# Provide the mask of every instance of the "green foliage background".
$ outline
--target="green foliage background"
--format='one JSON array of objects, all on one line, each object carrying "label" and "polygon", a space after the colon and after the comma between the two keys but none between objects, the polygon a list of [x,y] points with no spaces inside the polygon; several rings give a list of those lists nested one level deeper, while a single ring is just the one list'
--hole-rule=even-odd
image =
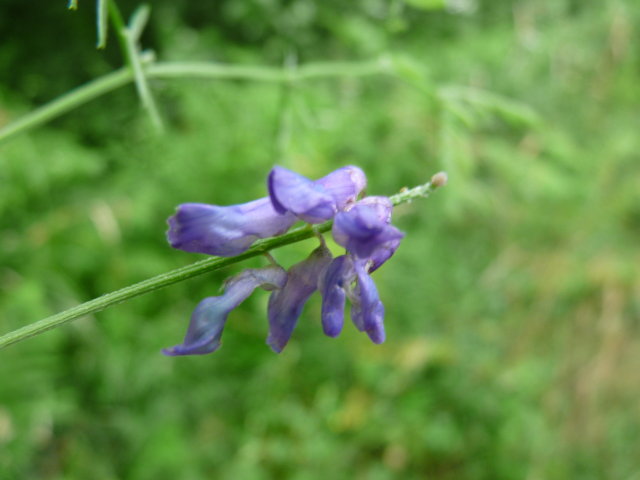
[{"label": "green foliage background", "polygon": [[[369,194],[386,194],[423,182],[439,169],[448,171],[451,184],[431,198],[397,208],[394,223],[408,234],[397,255],[374,276],[387,309],[388,342],[376,347],[349,325],[336,341],[321,335],[318,298],[308,304],[288,349],[276,356],[265,346],[267,293],[258,292],[230,316],[222,349],[211,356],[174,359],[158,354],[161,348],[181,341],[190,312],[202,297],[216,294],[223,279],[244,266],[204,276],[135,300],[0,351],[0,479],[9,479],[392,479],[640,479],[639,325],[640,123],[639,3],[631,1],[513,0],[373,0],[343,1],[227,0],[203,2],[157,0],[142,43],[162,60],[196,60],[280,66],[288,61],[363,60],[386,56],[400,74],[319,80],[287,85],[182,78],[150,82],[168,131],[157,136],[130,85],[0,146],[0,334],[78,303],[200,258],[168,247],[164,239],[165,219],[181,202],[238,203],[265,195],[265,176],[275,162],[316,178],[344,164],[358,164],[369,174]],[[94,3],[80,1],[79,11],[68,12],[63,1],[30,3],[11,0],[0,3],[0,127],[80,84],[123,65],[112,31],[107,50],[95,51]],[[274,252],[287,267],[309,252],[314,241]],[[138,3],[118,1],[126,17]]]}]

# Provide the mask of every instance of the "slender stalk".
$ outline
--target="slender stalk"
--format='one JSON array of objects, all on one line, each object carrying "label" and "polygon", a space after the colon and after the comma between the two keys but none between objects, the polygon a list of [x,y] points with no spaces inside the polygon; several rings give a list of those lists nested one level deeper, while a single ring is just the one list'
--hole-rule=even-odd
[{"label": "slender stalk", "polygon": [[146,72],[143,67],[143,62],[138,43],[140,37],[148,20],[151,8],[147,5],[142,5],[136,9],[130,18],[129,24],[125,26],[121,15],[115,1],[111,0],[109,4],[109,12],[114,26],[118,34],[122,52],[127,64],[132,71],[136,89],[141,100],[143,108],[148,112],[152,123],[158,132],[163,132],[163,124],[158,109],[147,80]]},{"label": "slender stalk", "polygon": [[131,35],[132,39],[136,42],[138,42],[148,22],[151,10],[149,5],[143,4],[138,7],[131,16],[129,23],[127,28]]},{"label": "slender stalk", "polygon": [[132,79],[132,74],[129,69],[124,68],[98,78],[61,96],[54,100],[30,112],[22,117],[0,129],[0,143],[5,141],[21,133],[37,127],[115,89],[128,84]]},{"label": "slender stalk", "polygon": [[115,1],[113,0],[108,2],[107,8],[108,12],[108,17],[112,24],[113,28],[117,34],[117,38],[119,43],[121,52],[123,56],[123,60],[126,62],[128,53],[127,48],[123,35],[121,34],[126,28],[125,23],[118,7]]},{"label": "slender stalk", "polygon": [[97,48],[102,49],[106,48],[107,43],[108,27],[108,4],[109,0],[97,0]]},{"label": "slender stalk", "polygon": [[[103,310],[109,307],[147,293],[239,262],[249,258],[264,254],[273,249],[301,241],[328,231],[333,224],[329,221],[311,228],[307,227],[299,228],[281,236],[263,240],[258,242],[251,248],[238,256],[226,258],[218,257],[211,257],[194,263],[156,276],[88,301],[64,311],[10,332],[0,337],[0,349],[40,334],[80,318]],[[399,193],[390,197],[395,206],[415,199],[427,197],[440,186],[445,184],[439,180],[437,174],[432,181],[420,186]]]},{"label": "slender stalk", "polygon": [[[279,88],[278,112],[277,113],[278,118],[276,124],[274,139],[272,146],[272,154],[273,162],[287,166],[288,160],[288,153],[291,141],[292,125],[292,99],[295,88],[292,82],[283,82]],[[283,67],[286,71],[294,72],[297,67],[297,58],[294,52],[291,52],[285,56]]]},{"label": "slender stalk", "polygon": [[292,82],[323,78],[353,76],[351,77],[367,76],[386,73],[393,73],[389,63],[382,59],[377,61],[361,62],[321,62],[298,66],[294,69],[288,68],[277,68],[261,66],[228,65],[209,62],[167,62],[150,65],[147,70],[150,76],[155,76],[164,78],[187,77],[196,77],[226,79],[243,79],[270,82]]},{"label": "slender stalk", "polygon": [[[279,83],[348,76],[367,76],[392,72],[387,61],[373,61],[358,63],[319,63],[302,66],[292,71],[265,66],[245,66],[198,62],[172,62],[143,65],[147,78],[198,78],[247,80]],[[128,84],[134,80],[134,72],[126,67],[91,81],[34,110],[6,126],[0,129],[0,144],[23,132],[39,126],[72,110],[83,104]]]}]

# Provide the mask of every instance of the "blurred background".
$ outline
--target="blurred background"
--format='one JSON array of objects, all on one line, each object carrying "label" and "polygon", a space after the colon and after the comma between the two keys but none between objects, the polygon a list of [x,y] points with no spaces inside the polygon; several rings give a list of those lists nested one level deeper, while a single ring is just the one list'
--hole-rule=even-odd
[{"label": "blurred background", "polygon": [[[640,4],[634,1],[520,0],[219,0],[215,2],[156,0],[141,43],[161,61],[198,61],[294,68],[321,61],[368,61],[382,58],[394,73],[309,80],[286,85],[243,80],[152,79],[150,85],[167,129],[158,136],[130,83],[55,120],[0,144],[0,333],[4,333],[94,297],[202,258],[167,247],[165,220],[181,202],[240,203],[265,195],[266,172],[277,163],[316,179],[347,163],[361,166],[369,177],[368,194],[390,194],[426,181],[439,169],[449,172],[450,184],[430,198],[397,208],[393,222],[408,235],[393,259],[373,275],[386,306],[387,343],[377,347],[349,324],[337,340],[321,334],[318,296],[308,303],[290,344],[280,356],[265,346],[267,293],[259,291],[231,314],[220,351],[205,357],[166,358],[159,349],[181,342],[192,309],[205,296],[216,295],[225,277],[265,262],[258,259],[166,288],[0,351],[0,479],[10,479],[396,479],[640,479],[640,275],[640,117]],[[124,65],[113,29],[106,50],[95,50],[95,2],[80,1],[78,11],[67,11],[66,2],[0,2],[0,127],[81,84]],[[273,252],[285,267],[302,259],[316,244],[308,241]],[[126,18],[139,2],[117,0]]]}]

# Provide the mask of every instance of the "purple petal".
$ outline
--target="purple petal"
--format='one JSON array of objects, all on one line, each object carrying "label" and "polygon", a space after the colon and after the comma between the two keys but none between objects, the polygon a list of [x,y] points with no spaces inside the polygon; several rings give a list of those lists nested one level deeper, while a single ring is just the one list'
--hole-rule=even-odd
[{"label": "purple petal", "polygon": [[355,277],[351,256],[343,255],[334,259],[328,267],[325,272],[320,283],[320,288],[323,299],[322,302],[322,320],[323,330],[325,334],[331,337],[337,337],[342,329],[344,321],[344,312],[346,295],[346,291]]},{"label": "purple petal", "polygon": [[210,353],[219,348],[221,335],[229,313],[239,305],[252,293],[255,288],[260,287],[270,290],[283,287],[286,281],[286,272],[278,266],[270,266],[260,269],[249,269],[229,279],[225,285],[225,291],[222,296],[205,298],[196,308],[192,314],[189,326],[183,343],[163,350],[163,354],[171,356],[205,354]]},{"label": "purple petal", "polygon": [[320,223],[332,218],[337,208],[334,198],[326,192],[324,187],[296,173],[282,167],[275,166],[271,171],[268,180],[268,187],[270,196],[274,209],[279,213],[291,212],[299,218],[309,223]]},{"label": "purple petal", "polygon": [[327,248],[322,246],[312,252],[308,258],[289,269],[286,283],[282,289],[273,292],[269,300],[268,313],[270,328],[267,342],[275,352],[280,353],[289,340],[304,306],[306,302],[318,286],[318,282],[331,260],[331,255]]},{"label": "purple petal", "polygon": [[392,210],[393,208],[391,201],[387,197],[379,196],[370,196],[359,201],[345,210],[341,216],[342,225],[338,227],[334,228],[333,235],[336,242],[346,247],[350,237],[354,235],[366,236],[376,232],[385,225],[390,224]]},{"label": "purple petal", "polygon": [[370,263],[368,270],[370,274],[375,271],[393,255],[399,246],[402,238],[397,238],[399,239],[392,240],[381,245],[374,250],[368,259]]},{"label": "purple petal", "polygon": [[352,254],[360,258],[369,258],[379,249],[386,249],[387,253],[379,253],[378,266],[394,252],[404,234],[395,227],[390,225],[391,203],[386,197],[368,197],[358,202],[349,210],[340,212],[336,215],[332,231],[333,236],[337,243],[345,247]]},{"label": "purple petal", "polygon": [[384,196],[369,196],[362,199],[355,204],[353,208],[367,208],[373,210],[380,221],[388,224],[391,220],[391,216],[393,208],[393,204],[389,198]]},{"label": "purple petal", "polygon": [[275,211],[269,198],[264,198],[247,203],[223,207],[219,206],[195,203],[180,204],[175,215],[169,218],[168,222],[170,227],[167,233],[167,238],[172,247],[190,252],[224,256],[235,256],[247,250],[255,240],[281,234],[287,231],[297,219],[291,214],[281,215]]},{"label": "purple petal", "polygon": [[360,168],[353,166],[347,166],[336,170],[315,182],[318,185],[322,186],[333,198],[335,202],[337,210],[342,210],[349,204],[355,202],[358,196],[365,188],[367,183],[365,174]]},{"label": "purple petal", "polygon": [[269,194],[275,210],[280,213],[291,212],[299,218],[309,223],[320,223],[332,218],[337,211],[345,208],[347,204],[355,202],[359,194],[366,187],[366,178],[362,170],[354,166],[343,167],[314,182],[296,173],[282,167],[275,166],[270,173],[268,181]]},{"label": "purple petal", "polygon": [[373,280],[366,271],[365,261],[356,261],[354,265],[357,278],[357,286],[355,291],[350,296],[352,303],[351,314],[352,320],[358,329],[366,332],[372,341],[377,344],[385,342],[384,317],[384,307],[379,298],[377,289]]}]

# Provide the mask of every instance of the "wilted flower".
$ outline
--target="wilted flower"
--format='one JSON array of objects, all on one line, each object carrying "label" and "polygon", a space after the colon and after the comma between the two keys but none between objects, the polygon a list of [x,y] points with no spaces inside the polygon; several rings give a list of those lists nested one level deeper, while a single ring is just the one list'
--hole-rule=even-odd
[{"label": "wilted flower", "polygon": [[333,259],[324,242],[306,259],[286,271],[274,265],[261,269],[250,269],[226,281],[224,295],[204,299],[194,311],[183,344],[164,350],[166,355],[183,355],[211,353],[219,347],[221,334],[228,315],[258,287],[273,291],[268,304],[269,332],[267,342],[275,352],[280,352],[286,345],[309,297],[319,288],[322,295],[322,323],[325,334],[333,337],[339,334],[343,326],[346,298],[350,299],[352,320],[358,329],[366,332],[374,343],[382,343],[385,338],[383,321],[384,309],[370,274],[381,265],[395,252],[404,234],[390,224],[392,205],[387,197],[369,197],[356,201],[366,184],[365,174],[359,168],[351,166],[339,169],[316,181],[312,181],[296,173],[281,167],[272,168],[267,182],[269,197],[243,204],[224,207],[191,203],[181,205],[169,221],[168,239],[171,245],[186,251],[225,256],[237,255],[248,249],[255,240],[285,233],[298,219],[310,223],[320,223],[334,218],[332,233],[336,242],[347,249],[346,254]]}]

